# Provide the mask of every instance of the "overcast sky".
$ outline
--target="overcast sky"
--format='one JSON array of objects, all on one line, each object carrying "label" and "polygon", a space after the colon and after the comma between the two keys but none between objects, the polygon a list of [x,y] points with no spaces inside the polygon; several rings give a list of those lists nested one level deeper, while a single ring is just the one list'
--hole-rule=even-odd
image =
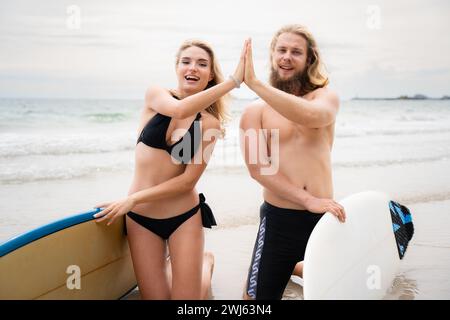
[{"label": "overcast sky", "polygon": [[[253,38],[255,66],[258,78],[267,79],[268,67],[268,48],[273,32],[286,23],[299,23],[307,25],[316,37],[330,75],[331,85],[343,99],[359,96],[372,97],[408,95],[419,93],[437,97],[450,93],[450,0],[342,1],[259,0],[221,1],[201,0],[129,1],[109,0],[105,1],[57,0],[0,0],[0,97],[130,98],[142,98],[146,87],[153,83],[171,87],[175,86],[174,55],[180,43],[187,38],[202,38],[213,45],[225,75],[233,72],[244,40],[249,36]],[[247,88],[232,92],[238,96],[253,96]]]}]

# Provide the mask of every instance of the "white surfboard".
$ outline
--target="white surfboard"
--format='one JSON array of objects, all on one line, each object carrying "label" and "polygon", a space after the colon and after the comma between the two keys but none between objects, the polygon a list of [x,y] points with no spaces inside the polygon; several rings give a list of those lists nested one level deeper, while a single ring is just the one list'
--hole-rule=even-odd
[{"label": "white surfboard", "polygon": [[96,223],[92,216],[99,211],[98,209],[59,220],[18,236],[0,245],[0,299],[119,299],[137,286],[127,240],[124,231],[124,219],[118,219],[111,225],[107,227],[105,223]]},{"label": "white surfboard", "polygon": [[304,263],[304,299],[382,299],[390,287],[397,272],[400,260],[393,228],[393,224],[389,207],[389,196],[380,192],[368,191],[352,195],[339,202],[346,209],[346,222],[342,223],[330,213],[326,213],[316,226],[311,235],[306,248]]}]

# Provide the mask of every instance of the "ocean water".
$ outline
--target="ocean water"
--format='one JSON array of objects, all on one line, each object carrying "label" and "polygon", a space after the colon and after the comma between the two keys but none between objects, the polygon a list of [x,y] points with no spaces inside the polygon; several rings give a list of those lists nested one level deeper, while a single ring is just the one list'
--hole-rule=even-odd
[{"label": "ocean water", "polygon": [[[133,172],[133,152],[137,135],[138,120],[143,103],[138,100],[62,100],[0,99],[0,184],[22,184],[33,181],[43,181],[87,177],[100,172],[115,172],[122,171]],[[333,151],[333,168],[354,168],[383,167],[413,163],[420,164],[447,160],[450,156],[450,101],[425,100],[421,101],[371,101],[354,100],[342,102],[337,121],[335,145]],[[249,100],[233,100],[230,107],[232,119],[226,126],[226,137],[217,144],[208,169],[244,167],[239,147],[239,115]]]},{"label": "ocean water", "polygon": [[[139,118],[143,104],[141,100],[73,100],[51,99],[0,99],[0,222],[0,240],[62,216],[87,210],[99,202],[112,200],[127,193],[133,172],[134,154]],[[381,100],[343,100],[337,119],[335,142],[332,155],[335,195],[337,199],[361,190],[374,189],[389,192],[395,199],[411,203],[450,199],[450,189],[447,184],[450,177],[450,101],[428,100],[419,101]],[[201,190],[210,189],[206,193],[218,205],[223,228],[258,222],[256,211],[261,197],[260,187],[248,176],[239,148],[239,121],[241,112],[251,100],[233,99],[230,104],[231,121],[226,124],[226,137],[218,141],[206,172],[199,183]],[[13,218],[6,213],[13,211]]]}]

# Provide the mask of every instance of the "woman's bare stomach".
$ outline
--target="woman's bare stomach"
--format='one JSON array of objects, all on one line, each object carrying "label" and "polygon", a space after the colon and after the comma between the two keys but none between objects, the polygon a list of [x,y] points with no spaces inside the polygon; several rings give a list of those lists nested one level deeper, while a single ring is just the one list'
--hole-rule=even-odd
[{"label": "woman's bare stomach", "polygon": [[[142,203],[135,206],[131,211],[141,215],[157,219],[162,219],[176,216],[186,212],[199,204],[199,197],[195,188],[187,192],[181,193],[174,196],[162,198],[158,200]],[[133,181],[129,193],[130,194],[149,188],[155,186],[151,184],[146,184],[138,183],[141,181]]]},{"label": "woman's bare stomach", "polygon": [[[183,174],[185,166],[181,165],[177,165],[171,162],[169,154],[162,150],[150,150],[137,150],[135,163],[136,164],[134,177],[128,193],[129,195],[133,193],[154,187],[171,179]],[[186,192],[181,192],[169,197],[165,197],[160,199],[139,204],[134,207],[131,211],[151,218],[162,219],[177,216],[195,207],[199,202],[199,197],[195,188]]]}]

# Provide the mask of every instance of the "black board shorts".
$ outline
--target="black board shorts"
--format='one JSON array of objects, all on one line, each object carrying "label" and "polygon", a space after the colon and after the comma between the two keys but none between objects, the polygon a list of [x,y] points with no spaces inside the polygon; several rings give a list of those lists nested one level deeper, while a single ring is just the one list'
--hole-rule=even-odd
[{"label": "black board shorts", "polygon": [[265,202],[260,206],[260,223],[255,243],[247,280],[246,292],[251,298],[259,300],[280,300],[292,273],[297,262],[303,261],[307,243],[310,236],[315,226],[323,215],[310,212],[306,210],[300,210],[280,208]]}]

